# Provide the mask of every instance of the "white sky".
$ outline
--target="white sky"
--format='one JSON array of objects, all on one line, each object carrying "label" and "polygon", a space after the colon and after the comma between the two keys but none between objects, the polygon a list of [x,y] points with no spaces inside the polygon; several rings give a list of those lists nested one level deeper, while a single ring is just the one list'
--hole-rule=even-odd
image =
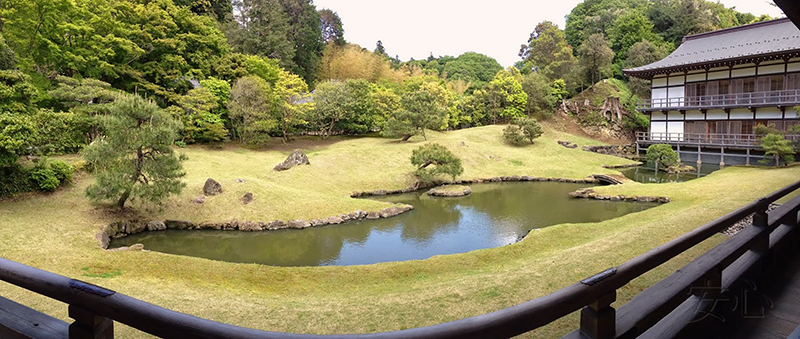
[{"label": "white sky", "polygon": [[[314,0],[317,9],[328,8],[338,13],[343,22],[346,40],[371,50],[375,48],[376,40],[381,40],[388,54],[392,56],[399,55],[401,60],[428,58],[431,52],[434,56],[447,55],[457,56],[465,52],[472,51],[488,55],[495,58],[505,67],[512,65],[520,59],[517,55],[520,45],[526,42],[536,24],[548,19],[563,29],[566,16],[581,0],[486,0],[482,1],[446,0]],[[727,7],[735,6],[740,12],[749,12],[755,15],[768,14],[775,17],[784,15],[779,8],[769,5],[766,0],[720,0]]]}]

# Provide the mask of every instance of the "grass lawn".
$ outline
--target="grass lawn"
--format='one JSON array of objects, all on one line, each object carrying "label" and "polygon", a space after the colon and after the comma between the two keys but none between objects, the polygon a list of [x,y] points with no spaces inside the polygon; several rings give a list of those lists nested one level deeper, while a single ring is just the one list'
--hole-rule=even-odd
[{"label": "grass lawn", "polygon": [[[489,312],[541,296],[625,261],[800,178],[800,167],[781,168],[731,167],[694,181],[672,184],[628,184],[598,188],[601,193],[668,196],[672,203],[600,223],[555,225],[532,233],[524,241],[508,246],[413,261],[360,266],[283,268],[251,264],[237,264],[151,252],[109,252],[99,249],[93,236],[97,229],[119,217],[89,203],[82,193],[92,178],[81,174],[72,185],[51,194],[32,194],[0,202],[0,256],[63,275],[97,284],[164,307],[210,319],[259,329],[311,333],[357,333],[392,330],[423,326]],[[340,138],[314,146],[300,141],[312,164],[277,173],[271,167],[284,160],[293,146],[260,152],[238,148],[212,149],[193,147],[180,150],[188,155],[185,193],[156,208],[138,208],[153,219],[173,218],[196,221],[312,219],[358,210],[377,210],[386,207],[386,203],[348,197],[354,191],[403,188],[412,182],[410,152],[425,141],[401,143],[379,138]],[[518,148],[502,144],[502,125],[442,133],[428,133],[429,141],[441,143],[462,158],[465,171],[462,178],[478,178],[508,175],[579,178],[598,173],[618,173],[600,166],[626,164],[627,160],[558,146],[555,140],[568,140],[583,146],[597,142],[548,130],[534,145]],[[636,280],[619,292],[618,305],[687,262],[694,256],[724,239],[720,234],[696,248]],[[66,320],[66,305],[0,282],[0,295]],[[532,334],[545,337],[560,336],[578,326],[576,313]],[[207,198],[204,206],[191,205],[190,200],[200,195],[203,183],[209,176],[222,183],[224,194]],[[138,337],[142,334],[118,325],[117,334],[122,337]],[[243,206],[238,198],[247,191],[255,194],[255,202]]]}]

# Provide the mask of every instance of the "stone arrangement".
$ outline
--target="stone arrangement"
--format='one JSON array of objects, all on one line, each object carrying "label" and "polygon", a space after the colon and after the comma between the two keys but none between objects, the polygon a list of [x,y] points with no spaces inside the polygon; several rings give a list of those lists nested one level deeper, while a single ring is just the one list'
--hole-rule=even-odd
[{"label": "stone arrangement", "polygon": [[632,157],[636,155],[636,148],[635,144],[625,144],[621,145],[594,146],[583,146],[582,150],[602,154],[617,156],[621,157],[628,158]]},{"label": "stone arrangement", "polygon": [[222,185],[218,182],[212,178],[208,178],[204,185],[203,190],[204,195],[207,196],[212,196],[217,195],[222,193]]},{"label": "stone arrangement", "polygon": [[430,196],[443,197],[461,197],[466,196],[472,193],[471,188],[467,186],[455,185],[447,185],[441,186],[431,189],[426,193]]},{"label": "stone arrangement", "polygon": [[195,223],[188,221],[178,220],[148,221],[136,220],[115,222],[106,226],[96,234],[96,238],[101,248],[108,249],[111,239],[118,238],[147,231],[160,231],[169,229],[184,230],[228,230],[251,231],[262,231],[292,228],[299,229],[316,226],[334,225],[353,220],[371,220],[392,217],[413,210],[413,205],[397,204],[376,212],[356,211],[349,213],[322,219],[304,220],[292,220],[288,221],[278,220],[267,222],[240,221],[236,220],[216,223],[211,222]]},{"label": "stone arrangement", "polygon": [[580,179],[558,178],[548,178],[528,176],[518,176],[504,176],[481,179],[472,179],[456,180],[451,182],[441,181],[436,181],[427,183],[417,182],[403,189],[395,190],[380,190],[360,192],[355,192],[351,194],[352,198],[375,196],[381,196],[414,192],[423,189],[448,184],[460,185],[461,184],[469,184],[495,182],[553,182],[576,183],[598,183],[599,181],[593,178]]},{"label": "stone arrangement", "polygon": [[574,149],[578,147],[578,145],[573,143],[569,141],[557,141],[558,144],[567,148]]},{"label": "stone arrangement", "polygon": [[654,203],[669,203],[670,199],[666,197],[638,196],[612,195],[605,195],[597,193],[596,191],[590,188],[582,189],[569,193],[570,197],[575,198],[582,198],[598,200],[623,201],[630,201]]},{"label": "stone arrangement", "polygon": [[274,167],[274,171],[282,171],[290,169],[295,166],[304,165],[310,165],[310,162],[306,154],[303,153],[300,149],[296,149],[290,154],[284,162],[280,163]]}]

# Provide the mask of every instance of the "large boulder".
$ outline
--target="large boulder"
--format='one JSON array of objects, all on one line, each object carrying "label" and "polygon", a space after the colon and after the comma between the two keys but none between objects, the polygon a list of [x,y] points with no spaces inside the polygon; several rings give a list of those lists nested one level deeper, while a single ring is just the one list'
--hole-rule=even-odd
[{"label": "large boulder", "polygon": [[222,185],[218,182],[212,178],[208,178],[204,185],[203,191],[206,196],[212,196],[217,195],[222,193]]},{"label": "large boulder", "polygon": [[275,166],[274,169],[276,171],[282,171],[287,170],[295,166],[302,165],[310,165],[310,162],[307,156],[300,150],[296,149],[289,155],[285,161]]}]

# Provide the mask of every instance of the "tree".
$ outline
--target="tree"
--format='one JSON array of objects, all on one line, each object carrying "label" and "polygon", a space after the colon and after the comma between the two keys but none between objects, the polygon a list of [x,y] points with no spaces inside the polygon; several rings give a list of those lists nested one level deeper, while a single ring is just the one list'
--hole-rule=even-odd
[{"label": "tree", "polygon": [[388,54],[387,54],[385,49],[381,40],[378,40],[376,43],[376,47],[374,51],[372,52],[378,55],[383,57],[388,58]]},{"label": "tree", "polygon": [[323,43],[327,45],[332,43],[339,46],[343,46],[346,42],[344,38],[344,31],[341,19],[340,18],[337,13],[329,9],[318,10],[321,21],[321,27]]},{"label": "tree", "polygon": [[[435,143],[431,143],[419,147],[413,151],[410,159],[412,164],[417,167],[415,174],[419,179],[425,182],[429,182],[436,176],[440,174],[450,175],[454,179],[463,173],[463,168],[461,164],[461,160],[445,147]],[[430,166],[434,166],[432,169]]]},{"label": "tree", "polygon": [[327,81],[318,85],[313,96],[315,107],[309,120],[313,128],[319,131],[323,139],[327,138],[332,132],[338,122],[350,118],[353,114],[351,108],[354,104],[355,99],[352,94],[344,83],[339,81]]},{"label": "tree", "polygon": [[255,76],[246,76],[236,81],[233,85],[228,105],[230,121],[234,137],[245,143],[260,144],[268,141],[269,133],[278,127],[278,120],[273,114],[275,102],[269,83],[262,78]]},{"label": "tree", "polygon": [[321,18],[312,0],[281,0],[285,12],[289,19],[289,39],[294,43],[295,49],[294,54],[292,59],[295,67],[286,67],[290,70],[301,77],[308,85],[313,85],[318,77],[319,67],[323,49],[325,45],[323,41],[321,26]]},{"label": "tree", "polygon": [[0,168],[12,167],[16,163],[18,158],[30,145],[34,143],[37,132],[35,125],[27,115],[19,114],[11,114],[0,111]]},{"label": "tree", "polygon": [[491,123],[496,123],[500,120],[513,119],[524,116],[528,98],[519,81],[522,77],[516,69],[510,67],[509,71],[500,70],[494,78],[483,91],[476,92],[475,95],[483,100],[486,108],[488,117],[491,119]]},{"label": "tree", "polygon": [[87,188],[86,194],[93,201],[115,200],[117,207],[122,208],[129,199],[141,199],[155,203],[164,199],[170,195],[180,193],[185,184],[180,180],[185,174],[182,169],[182,162],[187,158],[183,155],[176,155],[170,146],[172,142],[177,136],[179,124],[155,104],[138,96],[125,96],[116,101],[112,106],[109,115],[102,117],[101,122],[105,136],[94,142],[85,149],[84,158],[95,167],[96,182]]},{"label": "tree", "polygon": [[292,70],[295,66],[293,59],[296,51],[295,43],[292,39],[293,34],[289,19],[280,0],[233,0],[234,18],[227,26],[226,35],[230,44],[236,52],[267,57],[279,60],[282,67]]},{"label": "tree", "polygon": [[567,44],[564,34],[556,25],[549,21],[545,21],[538,24],[531,34],[527,45],[522,45],[520,52],[520,56],[536,70],[552,80],[560,78],[566,80],[567,87],[571,89],[576,87],[578,81],[574,78],[579,70],[578,61],[573,54],[573,48]]},{"label": "tree", "polygon": [[397,137],[402,136],[402,141],[407,141],[411,136],[421,134],[426,141],[425,129],[444,129],[447,125],[448,116],[449,94],[446,89],[437,83],[424,82],[417,87],[415,85],[401,96],[401,109],[388,119],[387,125],[383,132],[384,136]]},{"label": "tree", "polygon": [[275,112],[279,122],[284,143],[288,142],[290,130],[294,125],[305,123],[303,119],[306,112],[313,108],[313,103],[308,98],[308,87],[304,81],[297,75],[282,70],[280,77],[272,90],[276,100]]},{"label": "tree", "polygon": [[178,102],[179,106],[183,109],[183,113],[178,118],[183,122],[184,138],[183,140],[188,143],[201,142],[216,142],[224,140],[228,132],[224,125],[221,113],[220,98],[214,95],[209,88],[201,87],[189,91],[187,95],[181,96]]},{"label": "tree", "polygon": [[779,166],[781,159],[787,164],[793,162],[795,151],[791,141],[786,139],[784,135],[779,133],[770,133],[761,138],[761,146],[765,151],[765,158],[760,162],[765,163],[769,163],[769,156],[773,157],[775,166]]},{"label": "tree", "polygon": [[395,82],[401,82],[405,76],[401,71],[393,69],[390,63],[385,57],[362,48],[360,46],[352,44],[347,44],[340,46],[333,44],[328,44],[323,52],[320,73],[320,80],[331,80],[364,79],[373,83],[385,80]]},{"label": "tree", "polygon": [[219,22],[223,23],[230,19],[232,12],[232,5],[230,0],[173,0],[174,3],[179,6],[184,6],[190,8],[192,12],[201,15],[211,15]]},{"label": "tree", "polygon": [[653,32],[653,24],[646,16],[639,12],[631,11],[621,15],[614,20],[612,25],[607,31],[608,36],[611,47],[616,53],[616,59],[622,60],[631,46],[643,40],[650,41],[658,45],[663,44],[663,39]]},{"label": "tree", "polygon": [[674,166],[679,164],[679,159],[678,154],[674,151],[670,145],[666,144],[656,144],[649,146],[646,152],[646,160],[654,162],[656,170],[660,169],[661,164],[665,167]]},{"label": "tree", "polygon": [[503,68],[495,59],[485,55],[473,52],[466,52],[453,60],[445,63],[441,69],[440,74],[450,80],[462,80],[468,82],[471,90],[484,88]]},{"label": "tree", "polygon": [[[632,68],[646,65],[662,59],[668,55],[667,50],[663,45],[659,45],[647,40],[642,40],[632,45],[626,52],[624,66],[626,68]],[[651,94],[650,91],[651,87],[649,81],[631,76],[629,79],[629,86],[635,95],[645,98],[649,98]]]},{"label": "tree", "polygon": [[513,145],[520,146],[527,142],[534,143],[534,140],[543,134],[542,128],[536,120],[532,118],[520,118],[515,121],[515,123],[508,126],[503,130],[503,136],[505,140]]},{"label": "tree", "polygon": [[530,115],[544,113],[544,116],[548,116],[552,113],[558,99],[552,95],[551,83],[545,76],[538,73],[527,73],[529,74],[523,75],[521,85],[523,90],[527,95],[526,112]]},{"label": "tree", "polygon": [[594,84],[602,78],[604,73],[607,73],[614,57],[614,53],[608,45],[608,42],[602,33],[596,33],[589,36],[579,49],[579,53],[582,63],[590,75],[591,84]]},{"label": "tree", "polygon": [[0,70],[8,70],[16,68],[17,61],[17,57],[15,52],[7,45],[5,39],[0,34]]}]

